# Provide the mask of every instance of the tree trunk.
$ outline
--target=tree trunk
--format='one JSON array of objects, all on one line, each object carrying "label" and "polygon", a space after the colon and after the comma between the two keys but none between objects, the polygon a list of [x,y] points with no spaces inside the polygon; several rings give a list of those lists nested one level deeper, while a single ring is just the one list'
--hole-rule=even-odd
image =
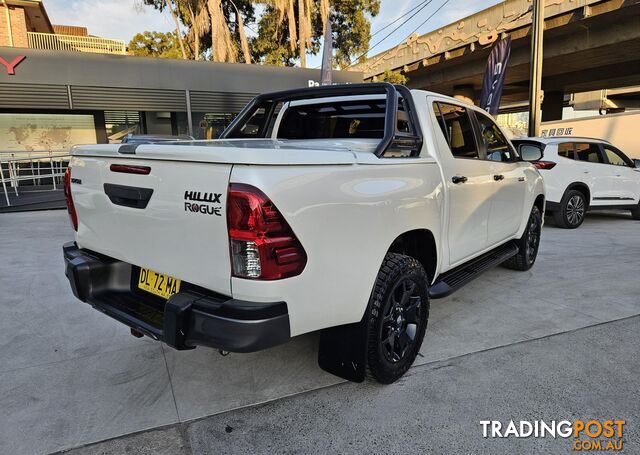
[{"label": "tree trunk", "polygon": [[191,23],[192,31],[194,38],[194,60],[200,60],[200,38],[201,34],[200,25],[191,5],[190,3],[188,7],[191,18]]},{"label": "tree trunk", "polygon": [[234,7],[235,11],[236,26],[238,27],[238,32],[239,36],[244,59],[246,64],[251,64],[251,57],[247,38],[244,29],[244,25],[242,16],[239,11],[235,3],[232,0],[231,2]]},{"label": "tree trunk", "polygon": [[305,0],[298,0],[298,36],[299,44],[300,64],[301,68],[306,68],[306,41],[307,43],[305,4]]},{"label": "tree trunk", "polygon": [[216,62],[229,62],[233,63],[237,62],[237,50],[231,36],[228,25],[221,6],[221,0],[208,0],[207,4],[211,20],[212,54],[212,60]]},{"label": "tree trunk", "polygon": [[166,4],[174,21],[176,29],[176,34],[181,50],[183,59],[187,60],[187,56],[182,35],[180,31],[178,18],[174,11],[170,0],[165,0],[165,4]]},{"label": "tree trunk", "polygon": [[292,52],[295,50],[297,37],[297,31],[295,19],[296,14],[293,0],[289,0],[287,11],[287,15],[289,32],[289,38],[290,48]]}]

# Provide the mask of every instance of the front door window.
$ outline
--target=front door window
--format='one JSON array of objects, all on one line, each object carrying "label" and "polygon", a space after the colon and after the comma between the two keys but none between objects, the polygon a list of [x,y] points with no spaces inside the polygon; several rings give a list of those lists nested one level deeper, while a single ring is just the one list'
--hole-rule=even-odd
[{"label": "front door window", "polygon": [[631,162],[631,160],[618,150],[613,148],[609,146],[604,146],[603,149],[609,163],[609,164],[619,166],[630,167],[634,167]]}]

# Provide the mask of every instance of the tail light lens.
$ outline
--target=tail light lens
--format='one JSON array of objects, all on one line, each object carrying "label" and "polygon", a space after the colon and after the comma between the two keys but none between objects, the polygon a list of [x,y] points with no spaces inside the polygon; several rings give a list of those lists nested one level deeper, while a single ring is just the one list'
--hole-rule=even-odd
[{"label": "tail light lens", "polygon": [[232,183],[229,187],[227,206],[227,218],[233,276],[243,278],[266,280],[275,280],[299,275],[304,269],[307,259],[305,251],[281,213],[268,197],[258,189],[249,185]]},{"label": "tail light lens", "polygon": [[128,165],[120,164],[110,164],[110,171],[120,173],[126,173],[142,175],[147,175],[151,173],[151,168],[147,166]]},{"label": "tail light lens", "polygon": [[536,161],[531,163],[538,169],[549,170],[555,167],[557,163],[551,161],[547,161],[539,160],[541,161]]},{"label": "tail light lens", "polygon": [[71,168],[68,166],[64,176],[64,193],[66,201],[68,212],[70,217],[71,223],[75,231],[79,230],[78,229],[78,220],[77,215],[73,201],[71,193]]}]

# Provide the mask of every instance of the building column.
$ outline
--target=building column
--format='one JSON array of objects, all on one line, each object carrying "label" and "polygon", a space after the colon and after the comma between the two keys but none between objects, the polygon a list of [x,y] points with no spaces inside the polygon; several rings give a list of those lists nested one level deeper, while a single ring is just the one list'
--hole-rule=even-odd
[{"label": "building column", "polygon": [[194,137],[193,133],[194,133],[193,125],[192,112],[191,101],[190,96],[190,92],[187,88],[185,91],[186,107],[188,133],[190,136]]},{"label": "building column", "polygon": [[473,85],[457,85],[459,86],[454,86],[453,91],[453,96],[454,98],[472,105],[474,104],[475,96],[475,90]]},{"label": "building column", "polygon": [[108,143],[108,139],[106,130],[105,119],[104,111],[94,111],[93,113],[95,129],[97,142],[99,144],[104,144]]},{"label": "building column", "polygon": [[542,105],[542,121],[549,121],[562,120],[563,107],[564,103],[564,92],[560,91],[545,91],[543,100]]}]

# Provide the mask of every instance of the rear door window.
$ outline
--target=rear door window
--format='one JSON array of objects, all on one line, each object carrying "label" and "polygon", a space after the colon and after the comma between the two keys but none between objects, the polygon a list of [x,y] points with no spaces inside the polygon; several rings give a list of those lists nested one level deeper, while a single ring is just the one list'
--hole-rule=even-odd
[{"label": "rear door window", "polygon": [[558,155],[562,157],[574,160],[575,158],[575,154],[574,143],[562,143],[558,144]]},{"label": "rear door window", "polygon": [[468,112],[466,108],[461,106],[445,103],[437,102],[433,104],[433,108],[442,132],[449,145],[453,157],[457,158],[478,159],[480,158],[471,120]]},{"label": "rear door window", "polygon": [[588,162],[593,163],[604,163],[604,161],[600,148],[597,144],[587,143],[575,143],[575,154],[578,161]]}]

